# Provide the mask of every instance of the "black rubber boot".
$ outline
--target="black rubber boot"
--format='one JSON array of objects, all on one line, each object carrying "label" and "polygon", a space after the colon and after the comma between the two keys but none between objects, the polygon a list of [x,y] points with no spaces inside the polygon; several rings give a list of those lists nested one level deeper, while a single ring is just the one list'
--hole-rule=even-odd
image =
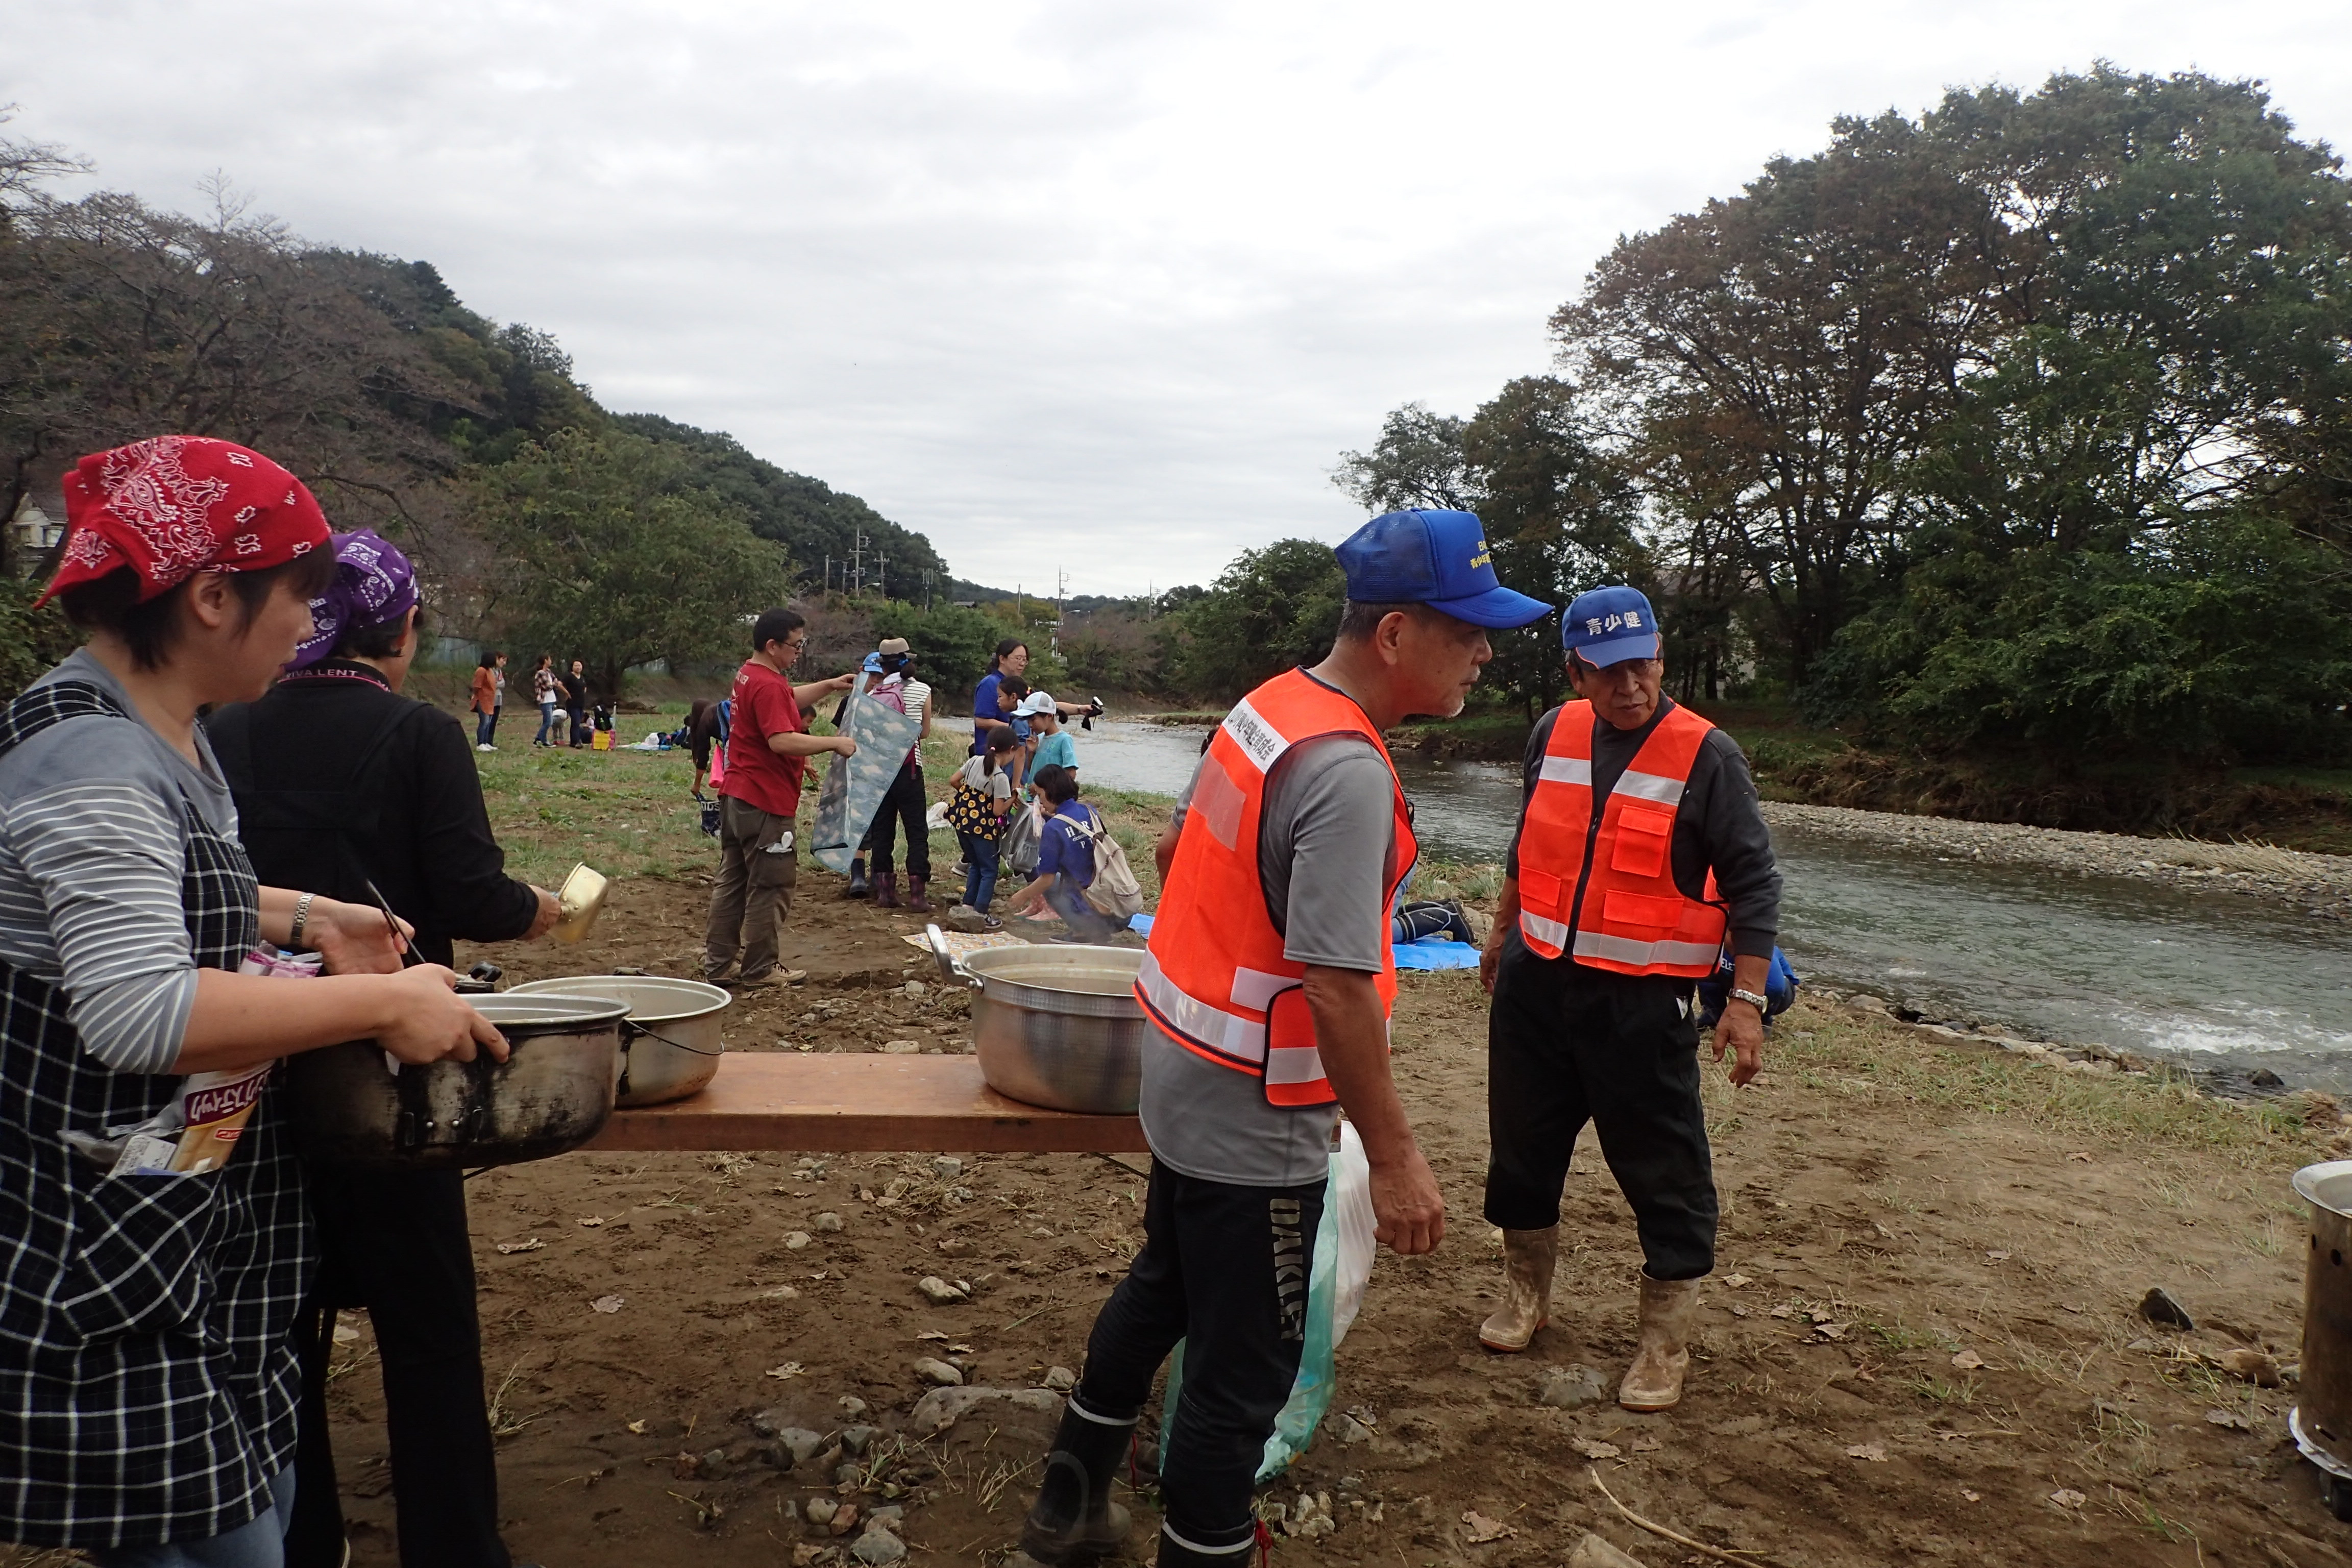
[{"label": "black rubber boot", "polygon": [[848,883],[843,896],[850,898],[864,898],[869,895],[870,889],[866,859],[862,855],[853,858]]},{"label": "black rubber boot", "polygon": [[1134,1416],[1116,1423],[1095,1418],[1082,1409],[1075,1396],[1069,1400],[1045,1466],[1042,1486],[1022,1530],[1021,1551],[1047,1568],[1090,1563],[1118,1550],[1130,1528],[1128,1510],[1110,1501],[1112,1481],[1128,1455],[1135,1429]]}]

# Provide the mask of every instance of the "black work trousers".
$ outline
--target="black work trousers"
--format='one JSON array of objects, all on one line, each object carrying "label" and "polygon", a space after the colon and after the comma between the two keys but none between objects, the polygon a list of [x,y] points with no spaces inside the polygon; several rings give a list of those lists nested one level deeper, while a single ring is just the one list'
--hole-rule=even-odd
[{"label": "black work trousers", "polygon": [[1252,1494],[1265,1444],[1297,1377],[1303,1348],[1308,1279],[1327,1183],[1284,1187],[1247,1186],[1193,1178],[1155,1162],[1149,1182],[1145,1215],[1146,1244],[1094,1323],[1077,1396],[1088,1410],[1115,1421],[1131,1418],[1142,1409],[1157,1370],[1180,1339],[1186,1342],[1183,1376],[1160,1478],[1165,1530],[1181,1543],[1213,1552],[1246,1542],[1254,1534]]},{"label": "black work trousers", "polygon": [[1576,1140],[1588,1121],[1596,1127],[1605,1160],[1634,1213],[1649,1277],[1661,1280],[1692,1279],[1712,1271],[1718,1208],[1703,1110],[1693,980],[1672,976],[1633,976],[1530,953],[1516,931],[1508,936],[1499,961],[1489,1025],[1490,1161],[1484,1211],[1488,1223],[1508,1229],[1539,1229],[1559,1223],[1561,1193]]},{"label": "black work trousers", "polygon": [[304,1373],[294,1517],[286,1539],[287,1568],[336,1568],[342,1562],[345,1534],[326,1414],[326,1388],[337,1308],[363,1306],[371,1316],[384,1391],[400,1556],[404,1568],[512,1568],[499,1535],[495,1455],[485,1404],[475,1280],[461,1171],[390,1172],[312,1165],[305,1174],[321,1242],[322,1266],[317,1294],[299,1317],[295,1338]]},{"label": "black work trousers", "polygon": [[861,852],[871,856],[871,869],[877,873],[891,873],[896,870],[895,838],[902,822],[908,843],[906,869],[910,876],[927,879],[931,875],[924,778],[919,764],[910,760],[903,765],[883,798],[861,846]]}]

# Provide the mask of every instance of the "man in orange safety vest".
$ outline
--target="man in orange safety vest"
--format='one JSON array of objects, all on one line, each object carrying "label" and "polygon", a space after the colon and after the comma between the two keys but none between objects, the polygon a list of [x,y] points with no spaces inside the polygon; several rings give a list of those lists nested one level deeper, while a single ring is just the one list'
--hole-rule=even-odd
[{"label": "man in orange safety vest", "polygon": [[1730,736],[1662,694],[1662,643],[1652,605],[1639,591],[1620,585],[1580,595],[1562,620],[1570,678],[1580,698],[1539,720],[1527,750],[1524,809],[1481,968],[1493,1001],[1489,1027],[1490,1163],[1484,1211],[1506,1240],[1504,1301],[1480,1328],[1480,1342],[1496,1352],[1523,1351],[1547,1319],[1563,1184],[1575,1142],[1588,1119],[1636,1220],[1643,1254],[1636,1353],[1618,1393],[1626,1409],[1661,1411],[1680,1401],[1698,1283],[1713,1268],[1717,1205],[1701,1099],[1695,984],[1716,970],[1727,943],[1734,958],[1733,991],[1715,1031],[1714,1057],[1737,1053],[1729,1081],[1743,1086],[1759,1071],[1766,984],[1778,921],[1780,879],[1746,761]]},{"label": "man in orange safety vest", "polygon": [[1307,1290],[1338,1118],[1343,1106],[1365,1146],[1378,1238],[1402,1255],[1429,1252],[1443,1236],[1444,1205],[1390,1076],[1388,1022],[1395,984],[1389,910],[1415,854],[1411,815],[1381,734],[1410,714],[1455,714],[1492,654],[1486,631],[1538,620],[1550,607],[1498,584],[1477,517],[1458,510],[1416,510],[1375,518],[1337,549],[1349,592],[1335,643],[1321,664],[1276,675],[1235,704],[1213,736],[1159,849],[1163,891],[1136,994],[1153,1026],[1144,1047],[1139,1113],[1154,1157],[1145,1205],[1146,1244],[1097,1318],[1021,1541],[1030,1560],[1051,1564],[1089,1561],[1117,1550],[1129,1521],[1108,1497],[1158,1368],[1180,1339],[1185,1342],[1182,1384],[1161,1466],[1158,1564],[1247,1568],[1256,1535],[1251,1495],[1268,1436],[1297,1378],[1305,1339]]}]

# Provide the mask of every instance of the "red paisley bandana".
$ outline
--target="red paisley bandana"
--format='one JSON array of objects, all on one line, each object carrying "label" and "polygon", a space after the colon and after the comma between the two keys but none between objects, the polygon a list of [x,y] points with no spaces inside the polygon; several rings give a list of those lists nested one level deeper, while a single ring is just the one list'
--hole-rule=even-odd
[{"label": "red paisley bandana", "polygon": [[309,489],[278,463],[248,448],[215,438],[168,435],[83,457],[63,482],[69,529],[59,568],[42,598],[130,565],[139,574],[141,602],[170,590],[199,571],[237,572],[275,567],[327,543],[330,526]]}]

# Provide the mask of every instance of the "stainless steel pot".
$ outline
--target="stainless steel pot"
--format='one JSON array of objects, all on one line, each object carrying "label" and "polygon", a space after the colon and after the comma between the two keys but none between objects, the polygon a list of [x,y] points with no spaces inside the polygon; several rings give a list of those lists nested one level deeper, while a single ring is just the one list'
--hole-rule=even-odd
[{"label": "stainless steel pot", "polygon": [[958,960],[949,952],[938,927],[929,927],[934,955],[944,975],[971,986],[972,1027],[982,1075],[991,1087],[1009,1098],[1052,1109],[1098,1114],[1132,1114],[1139,1104],[1141,1055],[1150,1026],[1131,991],[1145,955],[1139,950],[1066,944],[987,948]]},{"label": "stainless steel pot", "polygon": [[286,1063],[295,1137],[306,1155],[329,1162],[417,1169],[493,1165],[542,1158],[575,1148],[602,1130],[616,1101],[624,1004],[600,997],[540,994],[473,997],[472,1005],[503,1032],[510,1047],[509,1060],[498,1064],[485,1051],[470,1063],[446,1061],[425,1066],[394,1064],[373,1041],[351,1042],[299,1054]]},{"label": "stainless steel pot", "polygon": [[720,1016],[734,999],[724,988],[698,981],[658,976],[591,975],[534,981],[513,986],[506,995],[556,994],[596,997],[623,1003],[630,1009],[621,1027],[622,1068],[617,1100],[622,1108],[667,1103],[697,1093],[715,1077],[724,1047]]},{"label": "stainless steel pot", "polygon": [[2352,1518],[2352,1161],[2315,1164],[2298,1171],[2293,1178],[2294,1190],[2312,1205],[2312,1231],[2307,1258],[2304,1336],[2298,1406],[2290,1415],[2291,1428],[2301,1450],[2329,1475],[2330,1505],[2339,1518]]}]

